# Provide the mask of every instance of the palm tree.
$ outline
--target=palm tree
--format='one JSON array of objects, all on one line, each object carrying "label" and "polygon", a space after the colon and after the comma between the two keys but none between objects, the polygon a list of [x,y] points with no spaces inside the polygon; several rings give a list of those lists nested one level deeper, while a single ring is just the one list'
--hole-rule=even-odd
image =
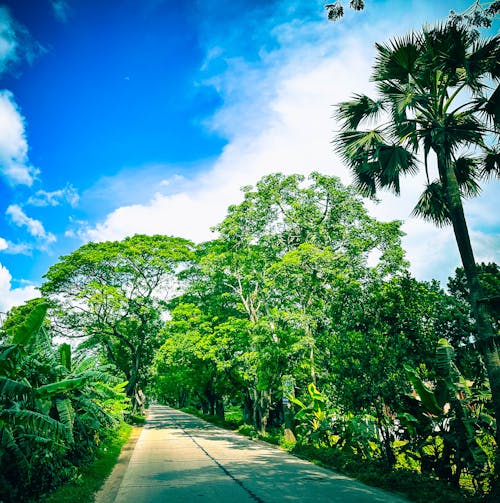
[{"label": "palm tree", "polygon": [[[462,198],[476,196],[480,191],[480,179],[500,175],[500,149],[498,145],[500,132],[500,36],[485,40],[458,22],[448,22],[434,27],[428,27],[376,46],[377,54],[372,79],[376,83],[379,95],[376,101],[365,95],[355,95],[352,100],[337,105],[337,117],[341,123],[341,130],[334,141],[336,148],[353,172],[356,184],[365,195],[373,196],[379,188],[387,188],[400,195],[400,175],[416,174],[421,166],[416,157],[421,153],[427,182],[413,213],[440,225],[452,225],[469,287],[472,310],[476,323],[478,337],[490,383],[496,418],[500,421],[500,360],[494,332],[489,321],[464,214]],[[435,179],[431,175],[431,154],[435,160]],[[495,437],[500,447],[500,427]],[[497,474],[500,469],[500,461],[497,457]]]}]

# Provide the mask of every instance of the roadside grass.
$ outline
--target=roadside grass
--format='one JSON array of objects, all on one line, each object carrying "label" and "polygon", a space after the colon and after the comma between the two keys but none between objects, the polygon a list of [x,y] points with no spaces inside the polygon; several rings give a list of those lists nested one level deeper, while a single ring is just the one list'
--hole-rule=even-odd
[{"label": "roadside grass", "polygon": [[99,447],[96,459],[90,464],[81,470],[81,473],[72,481],[59,488],[53,493],[44,499],[44,503],[92,503],[95,495],[111,472],[115,465],[123,445],[128,441],[133,428],[130,424],[122,423],[117,430],[104,441]]},{"label": "roadside grass", "polygon": [[242,435],[276,445],[298,457],[351,477],[371,486],[387,490],[405,497],[409,500],[418,503],[450,503],[486,501],[471,496],[465,491],[459,491],[451,487],[447,483],[430,476],[407,469],[388,470],[382,461],[361,459],[353,455],[345,454],[337,449],[324,447],[316,447],[299,443],[286,442],[280,429],[270,430],[263,435],[250,425],[243,423],[240,410],[229,409],[224,420],[218,417],[205,414],[193,407],[187,407],[180,410],[201,418],[219,427],[237,432]]}]

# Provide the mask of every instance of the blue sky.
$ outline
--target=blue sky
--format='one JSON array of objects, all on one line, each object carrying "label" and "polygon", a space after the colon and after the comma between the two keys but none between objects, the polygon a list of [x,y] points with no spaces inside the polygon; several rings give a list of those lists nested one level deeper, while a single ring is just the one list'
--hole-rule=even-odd
[{"label": "blue sky", "polygon": [[[355,92],[371,92],[369,77],[375,42],[446,16],[450,9],[461,10],[471,2],[422,0],[368,0],[366,11],[357,14],[346,8],[346,17],[338,23],[327,23],[321,0],[260,1],[229,0],[11,0],[0,2],[0,312],[37,294],[36,287],[51,264],[89,240],[121,239],[136,232],[173,234],[199,241],[211,238],[210,227],[222,220],[227,206],[240,200],[239,187],[256,182],[262,175],[277,171],[288,173],[318,171],[350,181],[350,175],[333,152],[330,144],[335,128],[331,106]],[[405,220],[405,249],[418,279],[446,278],[459,263],[450,229],[440,230],[409,216],[418,196],[418,179],[404,185],[402,199],[382,193],[380,205],[367,205],[377,218]],[[466,206],[478,260],[499,260],[498,182],[486,184],[483,195]]]}]

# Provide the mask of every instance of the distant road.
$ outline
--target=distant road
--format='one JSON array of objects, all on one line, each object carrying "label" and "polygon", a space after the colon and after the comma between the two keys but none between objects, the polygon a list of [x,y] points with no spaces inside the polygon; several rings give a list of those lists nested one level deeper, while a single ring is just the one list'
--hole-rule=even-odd
[{"label": "distant road", "polygon": [[150,408],[149,417],[138,439],[114,501],[118,503],[162,503],[171,502],[258,503],[287,502],[306,503],[311,502],[366,503],[370,502],[403,503],[404,499],[371,487],[299,459],[278,449],[266,446],[214,426],[200,419],[167,407],[155,405]]}]

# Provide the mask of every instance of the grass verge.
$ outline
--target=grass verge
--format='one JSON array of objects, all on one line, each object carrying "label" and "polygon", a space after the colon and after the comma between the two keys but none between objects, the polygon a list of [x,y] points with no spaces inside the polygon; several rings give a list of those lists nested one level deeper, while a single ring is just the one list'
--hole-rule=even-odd
[{"label": "grass verge", "polygon": [[133,427],[127,423],[122,423],[115,433],[100,445],[97,457],[93,462],[83,469],[80,474],[75,480],[70,482],[59,488],[53,493],[44,499],[44,503],[92,503],[94,500],[94,496],[111,472],[116,462],[122,447],[128,440],[132,431]]}]

